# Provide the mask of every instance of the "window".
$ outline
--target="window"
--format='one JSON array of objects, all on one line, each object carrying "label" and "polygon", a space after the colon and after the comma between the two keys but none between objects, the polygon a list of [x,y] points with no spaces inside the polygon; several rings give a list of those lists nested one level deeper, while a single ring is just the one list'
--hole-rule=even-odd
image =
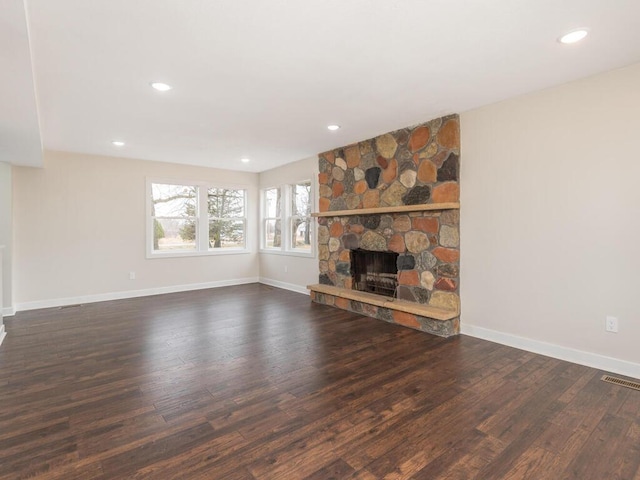
[{"label": "window", "polygon": [[264,248],[279,248],[282,246],[281,225],[281,188],[272,188],[264,191],[263,235],[263,244]]},{"label": "window", "polygon": [[225,188],[198,183],[190,183],[152,182],[148,181],[148,191],[149,209],[147,251],[149,256],[171,256],[242,252],[246,250],[247,221],[246,216],[246,189]]},{"label": "window", "polygon": [[152,207],[151,214],[153,222],[153,250],[159,252],[182,251],[192,251],[196,250],[195,235],[197,200],[197,187],[184,185],[164,184],[152,184]]},{"label": "window", "polygon": [[214,187],[207,190],[208,203],[209,229],[209,249],[226,248],[245,248],[246,215],[245,212],[245,191],[241,190],[217,188]]},{"label": "window", "polygon": [[312,187],[310,181],[302,181],[294,184],[264,189],[262,193],[262,237],[261,246],[263,251],[271,253],[282,253],[307,256],[313,255],[313,224],[311,216],[312,204]]},{"label": "window", "polygon": [[291,226],[291,240],[290,245],[293,250],[311,251],[311,181],[305,181],[291,186],[291,213],[289,225]]}]

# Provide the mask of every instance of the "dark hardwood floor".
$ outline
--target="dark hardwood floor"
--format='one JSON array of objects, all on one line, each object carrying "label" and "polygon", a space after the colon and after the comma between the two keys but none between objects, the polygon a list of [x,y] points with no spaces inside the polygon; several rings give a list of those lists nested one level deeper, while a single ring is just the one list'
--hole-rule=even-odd
[{"label": "dark hardwood floor", "polygon": [[599,371],[464,336],[444,339],[310,302],[307,296],[257,284],[21,313],[5,320],[8,336],[0,349],[0,478],[79,479],[387,479],[640,479],[640,392],[601,382]]}]

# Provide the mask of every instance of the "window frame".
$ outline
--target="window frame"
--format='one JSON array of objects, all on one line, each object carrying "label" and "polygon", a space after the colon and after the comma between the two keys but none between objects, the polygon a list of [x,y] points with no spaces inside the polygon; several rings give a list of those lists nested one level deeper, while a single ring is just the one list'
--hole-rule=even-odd
[{"label": "window frame", "polygon": [[[169,258],[242,254],[251,253],[250,244],[250,228],[248,220],[248,207],[250,203],[250,189],[245,185],[236,185],[212,182],[197,181],[173,178],[146,177],[145,223],[146,227],[145,243],[146,259]],[[183,186],[196,187],[197,195],[197,207],[195,219],[196,229],[196,246],[195,250],[175,251],[157,251],[153,249],[154,221],[156,217],[152,215],[152,184],[179,185]],[[244,217],[229,217],[233,220],[242,220],[244,227],[244,247],[238,248],[209,248],[209,227],[208,192],[209,188],[218,188],[244,191]]]},{"label": "window frame", "polygon": [[[295,248],[292,244],[292,227],[294,218],[298,216],[293,213],[293,187],[298,184],[305,183],[310,183],[310,196],[309,200],[311,213],[316,210],[315,201],[315,186],[314,181],[308,178],[304,178],[296,181],[261,187],[260,192],[260,253],[268,254],[303,257],[308,258],[315,258],[316,254],[316,232],[317,230],[313,216],[309,215],[310,221],[310,249],[306,250]],[[273,217],[266,217],[266,191],[278,188],[281,190],[281,201],[280,216],[275,220],[280,220],[282,241],[280,247],[266,247],[266,224],[267,220],[273,220]]]},{"label": "window frame", "polygon": [[[200,200],[198,193],[198,186],[187,184],[183,182],[178,183],[174,182],[152,182],[149,189],[150,207],[148,210],[151,237],[148,240],[151,251],[155,253],[161,253],[153,248],[156,225],[155,221],[169,220],[178,221],[191,220],[195,226],[196,237],[193,242],[193,248],[181,250],[163,251],[162,254],[172,253],[185,254],[191,254],[199,250],[197,239],[198,239],[197,233],[199,230],[199,220],[198,213]],[[186,217],[182,216],[161,215],[153,214],[153,185],[169,185],[179,187],[184,187],[193,188],[195,191],[194,199],[195,207],[194,215]]]},{"label": "window frame", "polygon": [[[315,239],[313,235],[315,230],[311,214],[313,211],[313,183],[309,180],[302,180],[287,185],[289,190],[288,207],[290,210],[287,216],[287,234],[288,244],[287,246],[290,252],[312,255],[314,248]],[[293,234],[293,224],[296,218],[303,220],[309,218],[309,227],[310,247],[308,250],[295,247],[295,243],[292,238]],[[309,215],[302,216],[294,212],[295,196],[295,186],[308,182],[309,186]]]},{"label": "window frame", "polygon": [[[204,239],[208,251],[219,255],[223,251],[246,251],[248,239],[247,230],[248,227],[247,214],[248,203],[247,198],[247,188],[239,187],[231,187],[227,185],[224,186],[208,184],[204,189],[206,200],[206,235]],[[209,189],[215,189],[243,191],[244,192],[243,201],[243,216],[223,217],[213,217],[209,215],[208,201],[209,199]],[[211,220],[226,221],[224,220],[237,221],[242,221],[244,232],[244,247],[221,247],[218,251],[214,246],[213,248],[209,247],[209,231]]]},{"label": "window frame", "polygon": [[[283,210],[282,205],[284,198],[284,193],[281,185],[274,187],[268,187],[261,190],[260,219],[261,228],[260,233],[261,237],[260,242],[260,248],[265,251],[274,252],[281,250],[284,245],[284,240],[282,237],[282,222]],[[273,190],[280,190],[280,215],[273,217],[267,216],[267,207],[266,192]],[[281,245],[277,247],[275,246],[268,246],[266,237],[267,231],[267,221],[273,221],[277,222],[279,219],[280,225]]]}]

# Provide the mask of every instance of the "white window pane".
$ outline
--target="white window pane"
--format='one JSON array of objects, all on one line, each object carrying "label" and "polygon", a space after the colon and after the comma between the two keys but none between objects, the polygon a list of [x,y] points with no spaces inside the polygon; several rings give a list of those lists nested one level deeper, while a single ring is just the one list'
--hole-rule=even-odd
[{"label": "white window pane", "polygon": [[224,218],[241,217],[245,217],[245,190],[228,189],[220,188],[209,188],[207,192],[208,196],[208,211],[209,217]]},{"label": "white window pane", "polygon": [[274,217],[280,217],[280,202],[281,196],[279,187],[274,189],[269,189],[264,191],[265,197],[265,216],[273,218]]},{"label": "white window pane", "polygon": [[192,217],[196,215],[197,201],[197,187],[193,186],[162,184],[152,184],[152,216],[161,217]]},{"label": "white window pane", "polygon": [[278,219],[269,219],[265,221],[265,247],[270,248],[277,248],[281,247],[281,221]]},{"label": "white window pane", "polygon": [[196,249],[196,242],[195,238],[196,228],[196,223],[195,218],[175,219],[171,219],[155,218],[153,222],[154,224],[153,233],[154,251],[187,251]]},{"label": "white window pane", "polygon": [[294,218],[292,221],[292,231],[291,244],[294,249],[305,250],[311,250],[311,236],[310,232],[311,222],[309,217],[305,218]]},{"label": "white window pane", "polygon": [[226,248],[245,248],[245,224],[244,220],[211,220],[209,223],[209,249]]},{"label": "white window pane", "polygon": [[292,186],[292,210],[291,214],[303,217],[309,216],[311,213],[311,182],[302,182]]}]

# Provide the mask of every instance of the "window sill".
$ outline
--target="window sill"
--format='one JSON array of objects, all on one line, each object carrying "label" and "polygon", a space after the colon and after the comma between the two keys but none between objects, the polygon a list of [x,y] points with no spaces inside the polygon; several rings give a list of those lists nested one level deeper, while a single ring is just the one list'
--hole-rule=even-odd
[{"label": "window sill", "polygon": [[289,256],[308,258],[315,258],[315,252],[301,252],[288,250],[270,249],[260,249],[259,253],[262,254],[274,255]]},{"label": "window sill", "polygon": [[251,250],[245,249],[223,249],[225,250],[208,251],[180,252],[152,253],[147,253],[146,258],[149,259],[172,258],[192,257],[205,256],[233,255],[242,254],[247,254],[252,253]]}]

